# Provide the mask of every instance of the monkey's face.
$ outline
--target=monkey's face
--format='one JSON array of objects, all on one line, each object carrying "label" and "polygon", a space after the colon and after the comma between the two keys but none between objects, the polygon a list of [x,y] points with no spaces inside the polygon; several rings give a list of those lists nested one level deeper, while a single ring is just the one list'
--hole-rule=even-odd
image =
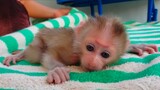
[{"label": "monkey's face", "polygon": [[91,34],[87,36],[84,40],[84,42],[82,42],[82,47],[81,45],[82,50],[81,61],[81,66],[85,69],[89,70],[90,71],[98,70],[102,70],[106,65],[107,64],[111,62],[117,57],[116,48],[114,44],[113,45],[114,40],[108,37],[108,39],[104,39],[104,37],[101,37],[101,33],[99,37],[96,32],[96,35]]},{"label": "monkey's face", "polygon": [[114,19],[105,17],[94,17],[96,18],[89,19],[84,25],[84,27],[82,24],[82,28],[77,29],[78,34],[77,32],[76,34],[80,43],[81,43],[80,52],[81,50],[81,66],[86,69],[90,71],[96,70],[100,70],[104,68],[104,66],[113,62],[116,60],[120,59],[119,58],[125,51],[126,44],[127,38],[123,24],[120,23],[118,19]]}]

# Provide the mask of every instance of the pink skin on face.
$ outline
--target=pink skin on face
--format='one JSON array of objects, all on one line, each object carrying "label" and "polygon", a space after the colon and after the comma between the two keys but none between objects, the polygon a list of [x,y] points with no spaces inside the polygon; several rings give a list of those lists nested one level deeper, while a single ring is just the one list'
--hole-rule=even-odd
[{"label": "pink skin on face", "polygon": [[[102,38],[101,35],[96,33],[96,35],[94,34],[90,34],[90,36],[88,36],[85,40],[87,41],[84,41],[84,45],[82,46],[83,50],[82,49],[81,63],[84,68],[90,71],[96,70],[100,70],[103,69],[106,64],[107,60],[110,60],[110,56],[109,58],[104,58],[101,56],[101,52],[105,51],[109,51],[107,52],[112,53],[114,48],[113,49],[112,41],[113,43],[113,39],[111,42],[111,39],[107,40],[109,39],[105,39],[107,38],[103,36]],[[88,44],[89,44],[93,45],[94,49],[94,51],[87,51],[86,46]],[[111,43],[108,43],[109,42]]]}]

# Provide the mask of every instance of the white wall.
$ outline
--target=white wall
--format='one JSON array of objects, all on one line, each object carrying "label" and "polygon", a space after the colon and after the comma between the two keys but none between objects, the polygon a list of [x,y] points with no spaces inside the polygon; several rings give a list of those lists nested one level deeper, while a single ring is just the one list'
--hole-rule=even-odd
[{"label": "white wall", "polygon": [[[106,15],[110,14],[113,15],[120,17],[123,20],[121,21],[135,20],[141,22],[146,22],[147,18],[147,10],[148,0],[136,0],[138,1],[133,1],[125,2],[110,4],[104,4],[103,7],[103,14]],[[57,5],[56,0],[36,0],[39,2],[44,4],[45,5],[56,8],[65,7],[62,5]],[[156,8],[159,10],[158,19],[160,22],[160,0],[155,0]],[[90,8],[88,7],[80,7],[82,8],[77,8],[83,11],[89,15],[90,15]],[[97,13],[97,6],[95,6],[95,10]]]}]

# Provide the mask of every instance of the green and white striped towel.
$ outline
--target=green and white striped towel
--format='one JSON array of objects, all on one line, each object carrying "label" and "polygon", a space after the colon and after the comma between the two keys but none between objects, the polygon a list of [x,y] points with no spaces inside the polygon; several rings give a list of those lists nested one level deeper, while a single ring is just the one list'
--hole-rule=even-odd
[{"label": "green and white striped towel", "polygon": [[[84,13],[77,10],[73,9],[69,15],[54,19],[49,20],[35,25],[17,32],[4,36],[0,37],[0,63],[0,89],[21,90],[160,90],[160,53],[150,54],[151,55],[145,54],[141,57],[137,56],[138,55],[130,54],[126,53],[122,58],[105,69],[105,70],[93,72],[83,72],[79,66],[67,66],[73,70],[70,74],[70,78],[71,80],[62,84],[57,85],[51,84],[50,85],[46,83],[47,70],[43,68],[40,64],[31,64],[25,60],[19,62],[15,65],[11,65],[10,67],[4,66],[2,63],[4,57],[10,55],[11,52],[19,49],[23,49],[32,41],[35,34],[40,29],[46,27],[54,28],[65,27],[73,27],[79,24],[80,21],[87,19],[87,17]],[[132,44],[138,44],[142,43],[151,44],[155,44],[160,48],[160,22],[148,23],[143,24],[134,21],[130,21],[124,23],[127,29],[127,33],[129,34],[129,38]]]}]

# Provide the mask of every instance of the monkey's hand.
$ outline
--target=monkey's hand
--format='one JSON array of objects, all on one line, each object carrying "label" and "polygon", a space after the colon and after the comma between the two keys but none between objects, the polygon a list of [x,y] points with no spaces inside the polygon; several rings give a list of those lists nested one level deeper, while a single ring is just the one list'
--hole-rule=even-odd
[{"label": "monkey's hand", "polygon": [[9,66],[10,66],[10,64],[12,61],[14,65],[15,64],[17,63],[15,62],[19,60],[23,58],[17,55],[12,55],[7,57],[6,57],[3,62],[4,65]]},{"label": "monkey's hand", "polygon": [[149,45],[141,44],[139,45],[130,45],[128,51],[128,52],[138,54],[136,55],[142,56],[144,51],[145,51],[150,54],[157,52],[158,52],[158,47],[155,45]]},{"label": "monkey's hand", "polygon": [[22,59],[24,59],[24,52],[19,52],[21,53],[18,53],[14,55],[9,56],[4,59],[3,64],[7,66],[10,66],[10,63],[13,62],[13,64],[16,64],[16,61],[18,61]]},{"label": "monkey's hand", "polygon": [[49,71],[48,74],[47,81],[48,83],[52,83],[59,84],[69,80],[70,79],[69,74],[70,70],[66,67],[58,67],[54,68],[54,69]]}]

